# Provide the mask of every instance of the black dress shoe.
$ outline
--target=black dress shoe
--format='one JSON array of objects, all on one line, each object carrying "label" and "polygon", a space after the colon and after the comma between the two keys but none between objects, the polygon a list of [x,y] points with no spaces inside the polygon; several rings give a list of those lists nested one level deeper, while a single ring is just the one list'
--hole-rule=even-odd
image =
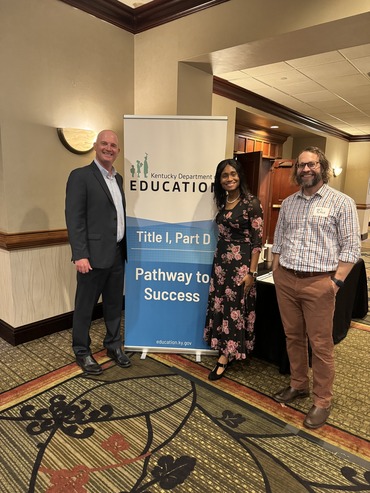
[{"label": "black dress shoe", "polygon": [[326,408],[321,408],[313,405],[309,411],[303,423],[305,427],[312,429],[316,429],[322,426],[326,423],[327,418],[329,417],[331,408],[330,407]]},{"label": "black dress shoe", "polygon": [[95,359],[94,359],[92,355],[86,355],[78,356],[77,354],[76,358],[76,362],[82,369],[85,373],[93,375],[97,375],[102,374],[103,370],[100,364],[99,365]]},{"label": "black dress shoe", "polygon": [[289,387],[283,389],[273,395],[273,399],[278,402],[286,404],[291,402],[298,398],[304,398],[309,396],[309,390],[304,389],[302,390],[294,389],[294,388],[289,386]]},{"label": "black dress shoe", "polygon": [[[228,363],[224,364],[217,362],[216,365],[213,370],[209,373],[208,378],[209,380],[214,381],[221,379],[224,375],[229,364]],[[217,372],[218,368],[223,368],[224,370],[220,373],[218,374]]]},{"label": "black dress shoe", "polygon": [[111,358],[121,367],[126,368],[130,366],[131,366],[131,362],[127,355],[123,352],[121,347],[119,347],[112,350],[107,350],[107,356]]}]

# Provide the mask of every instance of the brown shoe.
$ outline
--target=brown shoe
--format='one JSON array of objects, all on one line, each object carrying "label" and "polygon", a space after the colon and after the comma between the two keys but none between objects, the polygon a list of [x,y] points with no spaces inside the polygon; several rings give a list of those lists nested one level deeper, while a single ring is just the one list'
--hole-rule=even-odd
[{"label": "brown shoe", "polygon": [[305,427],[312,429],[318,428],[325,424],[326,421],[330,414],[331,407],[325,408],[321,408],[313,405],[309,411],[303,423]]},{"label": "brown shoe", "polygon": [[304,398],[309,396],[309,391],[310,390],[306,389],[301,390],[295,389],[289,386],[289,387],[283,389],[273,395],[273,399],[280,403],[282,403],[286,404],[291,402],[298,398]]}]

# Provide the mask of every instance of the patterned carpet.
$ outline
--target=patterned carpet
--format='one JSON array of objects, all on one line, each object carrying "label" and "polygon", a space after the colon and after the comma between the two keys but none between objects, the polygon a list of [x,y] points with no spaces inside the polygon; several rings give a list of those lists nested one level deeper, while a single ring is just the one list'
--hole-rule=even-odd
[{"label": "patterned carpet", "polygon": [[132,368],[122,369],[112,364],[101,351],[96,358],[103,363],[105,371],[99,377],[84,377],[74,363],[67,365],[1,395],[0,430],[2,441],[2,459],[0,463],[0,492],[9,493],[63,493],[151,493],[169,491],[184,493],[233,492],[256,493],[370,491],[370,462],[315,438],[232,395],[240,391],[242,386],[234,384],[234,393],[226,393],[207,384],[174,367],[169,367],[150,357],[140,361],[139,353],[132,356]]},{"label": "patterned carpet", "polygon": [[[346,339],[336,346],[336,376],[334,388],[334,400],[331,414],[328,420],[328,425],[311,434],[329,441],[355,453],[359,453],[370,459],[370,411],[369,378],[370,356],[369,350],[370,344],[370,333],[364,325],[364,330],[356,328],[351,328]],[[249,403],[268,412],[300,429],[304,430],[302,422],[312,403],[311,398],[301,399],[286,406],[282,406],[271,399],[272,395],[280,389],[289,384],[289,375],[281,375],[275,365],[253,358],[247,366],[241,363],[234,364],[227,371],[227,377],[213,384],[224,391],[235,395]],[[195,363],[195,356],[187,355],[162,354],[153,356],[161,361],[185,369],[189,373],[207,382],[209,370],[213,368],[216,358],[209,356],[202,356],[201,362]]]}]

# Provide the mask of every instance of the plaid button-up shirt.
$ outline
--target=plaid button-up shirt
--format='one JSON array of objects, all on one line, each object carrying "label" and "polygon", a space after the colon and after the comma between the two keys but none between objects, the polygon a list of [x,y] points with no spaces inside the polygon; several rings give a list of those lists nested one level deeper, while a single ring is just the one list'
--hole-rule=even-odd
[{"label": "plaid button-up shirt", "polygon": [[272,252],[280,255],[279,261],[282,266],[299,271],[310,272],[327,272],[336,270],[339,262],[356,263],[360,256],[361,246],[359,222],[355,203],[352,198],[324,184],[313,196],[306,196],[300,191],[286,198],[282,203],[275,231]]}]

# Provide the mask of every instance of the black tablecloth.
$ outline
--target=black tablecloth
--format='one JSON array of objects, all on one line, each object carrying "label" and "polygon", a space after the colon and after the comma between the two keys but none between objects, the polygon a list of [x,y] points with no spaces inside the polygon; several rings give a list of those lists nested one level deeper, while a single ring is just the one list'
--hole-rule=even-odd
[{"label": "black tablecloth", "polygon": [[[274,284],[257,280],[256,320],[255,325],[255,330],[256,340],[253,355],[277,365],[281,373],[289,373],[289,361],[286,349],[284,330],[282,324],[279,311]],[[348,276],[343,287],[337,292],[335,312],[333,319],[333,338],[335,345],[346,337],[352,318],[361,318],[365,317],[368,311],[368,293],[366,271],[363,259],[360,259],[355,265]]]}]

